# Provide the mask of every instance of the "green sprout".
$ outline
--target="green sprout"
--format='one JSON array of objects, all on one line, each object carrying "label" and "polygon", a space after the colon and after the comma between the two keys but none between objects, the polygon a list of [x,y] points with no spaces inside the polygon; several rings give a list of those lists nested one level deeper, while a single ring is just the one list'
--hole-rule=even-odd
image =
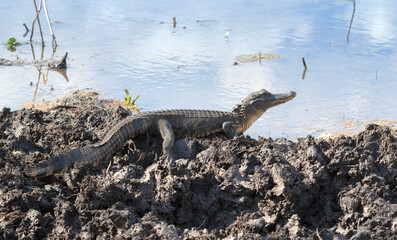
[{"label": "green sprout", "polygon": [[129,109],[131,111],[133,110],[139,113],[140,112],[139,110],[143,108],[141,108],[136,106],[135,104],[136,100],[141,96],[139,95],[137,95],[133,100],[131,97],[127,89],[125,88],[122,89],[125,91],[126,97],[124,98],[125,100],[126,105],[127,109]]},{"label": "green sprout", "polygon": [[7,46],[8,44],[7,48],[9,51],[14,52],[16,51],[16,47],[20,45],[20,43],[16,41],[17,40],[13,37],[9,38],[7,41]]}]

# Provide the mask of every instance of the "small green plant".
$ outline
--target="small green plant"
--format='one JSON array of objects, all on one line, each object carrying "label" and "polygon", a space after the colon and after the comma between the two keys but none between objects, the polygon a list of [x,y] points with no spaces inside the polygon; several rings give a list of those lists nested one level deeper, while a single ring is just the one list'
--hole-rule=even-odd
[{"label": "small green plant", "polygon": [[20,43],[16,41],[17,40],[13,37],[12,37],[8,39],[7,42],[7,49],[12,52],[16,51],[16,47],[20,45]]},{"label": "small green plant", "polygon": [[136,100],[141,96],[139,95],[137,95],[133,100],[131,97],[127,89],[125,88],[122,89],[125,91],[126,97],[124,98],[125,100],[126,105],[127,109],[131,110],[129,111],[133,111],[133,110],[137,112],[141,112],[139,110],[143,108],[141,108],[136,106],[135,104]]}]

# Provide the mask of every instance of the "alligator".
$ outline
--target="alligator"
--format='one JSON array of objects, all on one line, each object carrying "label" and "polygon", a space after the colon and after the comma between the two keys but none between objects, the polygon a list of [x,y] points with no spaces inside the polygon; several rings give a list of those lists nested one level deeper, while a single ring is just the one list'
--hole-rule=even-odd
[{"label": "alligator", "polygon": [[152,136],[159,135],[163,138],[163,142],[162,147],[164,156],[173,159],[174,157],[171,151],[175,140],[175,135],[177,138],[190,137],[203,137],[217,133],[225,133],[231,138],[243,133],[259,118],[270,108],[291,100],[297,95],[292,91],[288,93],[273,94],[264,89],[252,93],[239,104],[234,107],[231,112],[207,110],[196,110],[184,109],[168,110],[150,111],[129,116],[117,123],[105,136],[99,143],[70,150],[62,154],[51,157],[48,161],[44,160],[35,165],[29,166],[24,169],[24,173],[28,176],[33,177],[43,177],[66,171],[76,162],[97,165],[101,162],[105,161],[117,151],[127,140],[146,133]]}]

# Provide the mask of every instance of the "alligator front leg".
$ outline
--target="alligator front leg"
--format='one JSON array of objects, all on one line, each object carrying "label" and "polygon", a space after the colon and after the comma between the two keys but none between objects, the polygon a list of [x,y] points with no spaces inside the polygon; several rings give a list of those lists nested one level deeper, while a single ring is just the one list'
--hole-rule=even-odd
[{"label": "alligator front leg", "polygon": [[233,129],[231,125],[232,125],[232,122],[228,121],[223,123],[222,127],[226,134],[231,138],[236,137],[234,136],[238,136],[238,135],[234,129]]},{"label": "alligator front leg", "polygon": [[172,126],[168,121],[164,119],[160,119],[159,121],[158,119],[157,125],[160,133],[163,139],[163,153],[165,156],[173,158],[172,153],[171,155],[171,150],[175,140],[174,132]]}]

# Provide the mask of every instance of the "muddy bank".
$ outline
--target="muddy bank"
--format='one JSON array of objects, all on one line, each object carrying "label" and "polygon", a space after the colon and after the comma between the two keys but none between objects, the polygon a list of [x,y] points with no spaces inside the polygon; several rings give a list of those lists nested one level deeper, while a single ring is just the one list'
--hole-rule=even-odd
[{"label": "muddy bank", "polygon": [[233,140],[221,135],[200,139],[183,139],[177,142],[175,150],[178,157],[175,168],[169,170],[167,161],[161,157],[161,139],[144,136],[129,141],[111,157],[111,161],[95,166],[76,164],[69,172],[39,179],[28,178],[22,174],[24,167],[69,149],[99,141],[111,126],[129,114],[111,100],[103,100],[91,95],[76,94],[59,100],[52,108],[44,110],[23,109],[13,112],[4,108],[0,114],[0,239],[59,239],[125,239],[280,239],[393,239],[397,233],[397,151],[396,132],[389,128],[376,125],[368,125],[365,131],[353,137],[338,137],[334,139],[316,139],[310,136],[300,139],[295,143],[282,138],[256,140],[243,136]]}]

